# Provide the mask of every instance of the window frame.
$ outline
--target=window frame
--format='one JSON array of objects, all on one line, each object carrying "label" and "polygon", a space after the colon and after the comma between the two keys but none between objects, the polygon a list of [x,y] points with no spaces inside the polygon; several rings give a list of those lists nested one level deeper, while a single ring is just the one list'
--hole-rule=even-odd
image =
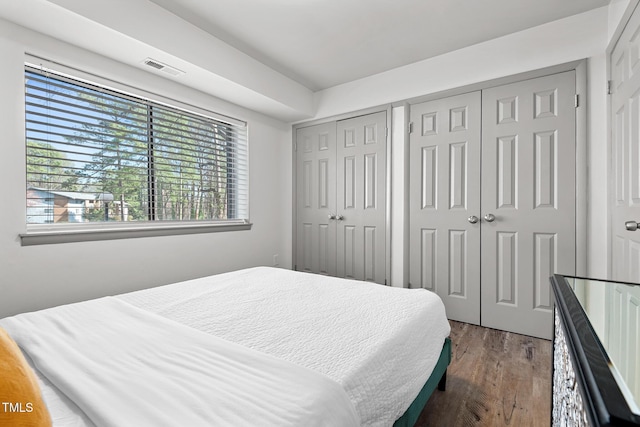
[{"label": "window frame", "polygon": [[[104,88],[126,98],[131,97],[190,114],[194,114],[232,125],[244,127],[246,133],[245,138],[246,166],[244,187],[247,199],[245,219],[197,220],[157,220],[122,222],[61,223],[55,224],[47,223],[41,224],[27,223],[27,216],[25,210],[25,232],[19,234],[22,246],[91,241],[163,236],[250,230],[253,226],[250,221],[249,196],[249,155],[248,126],[246,122],[141,89],[59,64],[48,61],[45,67],[38,58],[27,57],[34,60],[25,62],[23,75],[30,71],[49,72],[58,77],[82,84]],[[26,176],[26,156],[27,130],[25,122],[24,130],[25,158],[25,178]],[[27,106],[24,104],[24,112],[27,113]]]}]

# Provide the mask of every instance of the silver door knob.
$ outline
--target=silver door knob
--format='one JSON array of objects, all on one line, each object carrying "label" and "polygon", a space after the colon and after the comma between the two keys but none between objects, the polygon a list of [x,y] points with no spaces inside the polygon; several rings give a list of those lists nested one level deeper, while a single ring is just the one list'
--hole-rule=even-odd
[{"label": "silver door knob", "polygon": [[626,230],[631,231],[636,231],[639,227],[640,229],[640,225],[638,222],[634,221],[627,221],[626,220],[625,225]]},{"label": "silver door knob", "polygon": [[328,217],[329,220],[334,220],[336,219],[336,215],[334,214],[329,214]]},{"label": "silver door knob", "polygon": [[468,222],[472,224],[474,224],[478,222],[479,220],[480,219],[476,216],[473,215],[468,217]]},{"label": "silver door knob", "polygon": [[484,219],[488,222],[492,222],[496,219],[495,215],[494,215],[490,213],[484,216]]},{"label": "silver door knob", "polygon": [[342,215],[337,215],[336,218],[339,222],[340,221],[344,220],[344,216]]}]

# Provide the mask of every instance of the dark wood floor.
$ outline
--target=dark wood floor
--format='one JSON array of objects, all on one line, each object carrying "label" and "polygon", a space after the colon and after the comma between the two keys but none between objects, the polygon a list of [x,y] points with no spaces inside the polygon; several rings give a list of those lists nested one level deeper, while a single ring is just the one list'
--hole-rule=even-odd
[{"label": "dark wood floor", "polygon": [[551,341],[451,321],[453,352],[452,361],[448,369],[446,392],[435,390],[415,426],[423,427],[486,426],[490,427],[505,426],[550,426],[551,388]]}]

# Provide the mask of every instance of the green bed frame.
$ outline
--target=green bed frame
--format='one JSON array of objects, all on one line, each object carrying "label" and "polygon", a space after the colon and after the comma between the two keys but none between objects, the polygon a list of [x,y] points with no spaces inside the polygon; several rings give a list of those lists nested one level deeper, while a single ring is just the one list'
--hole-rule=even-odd
[{"label": "green bed frame", "polygon": [[421,413],[434,390],[437,388],[444,392],[446,385],[446,374],[447,368],[451,361],[451,342],[450,338],[446,338],[440,356],[432,373],[414,401],[411,404],[407,410],[393,425],[393,427],[413,427],[417,421]]}]

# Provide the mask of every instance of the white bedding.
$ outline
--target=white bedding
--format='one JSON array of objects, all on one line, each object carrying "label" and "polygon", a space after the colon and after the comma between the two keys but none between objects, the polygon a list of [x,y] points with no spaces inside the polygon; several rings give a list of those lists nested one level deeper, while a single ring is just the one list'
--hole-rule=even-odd
[{"label": "white bedding", "polygon": [[113,298],[103,298],[80,304],[74,304],[5,319],[1,323],[38,368],[58,389],[75,402],[95,425],[108,427],[149,426],[159,427],[224,425],[235,426],[265,425],[276,426],[358,426],[358,420],[355,409],[339,384],[316,372],[177,323]]},{"label": "white bedding", "polygon": [[[356,409],[362,424],[368,426],[389,426],[406,411],[433,370],[449,328],[442,302],[436,295],[425,290],[399,289],[367,283],[263,267],[258,267],[160,287],[118,296],[118,299],[195,329],[279,358],[325,375],[342,386]],[[54,425],[75,426],[91,425],[83,414],[44,378],[42,386],[44,397],[56,421]]]}]

